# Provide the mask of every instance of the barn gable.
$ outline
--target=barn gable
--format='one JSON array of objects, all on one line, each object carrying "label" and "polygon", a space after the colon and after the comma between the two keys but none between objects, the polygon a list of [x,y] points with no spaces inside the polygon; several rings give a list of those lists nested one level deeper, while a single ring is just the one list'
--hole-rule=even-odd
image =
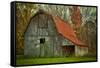
[{"label": "barn gable", "polygon": [[[40,11],[38,12],[32,17],[31,21],[28,26],[25,32],[25,35],[29,35],[30,34],[35,35],[35,36],[40,34],[41,35],[47,36],[48,35],[52,35],[53,36],[57,34],[55,25],[54,25],[52,16],[48,14],[44,13],[46,12],[41,11],[40,13]],[[38,31],[36,30],[38,27]],[[33,26],[35,27],[30,27]],[[52,28],[51,26],[52,24]],[[42,32],[41,33],[41,31],[42,31]]]}]

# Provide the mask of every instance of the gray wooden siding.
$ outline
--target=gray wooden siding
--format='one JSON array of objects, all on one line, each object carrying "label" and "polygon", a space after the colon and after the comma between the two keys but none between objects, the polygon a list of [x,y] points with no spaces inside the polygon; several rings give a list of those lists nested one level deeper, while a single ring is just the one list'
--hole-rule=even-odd
[{"label": "gray wooden siding", "polygon": [[[57,33],[56,29],[54,25],[55,25],[52,19],[50,19],[52,18],[46,15],[41,14],[39,15],[38,15],[34,18],[32,19],[25,33],[24,38],[24,42],[25,46],[24,51],[24,55],[28,55],[36,57],[51,57],[58,56],[62,56],[62,51],[61,46],[62,42],[61,44],[61,39],[57,34]],[[45,43],[41,44],[40,43],[40,38],[45,38]]]}]

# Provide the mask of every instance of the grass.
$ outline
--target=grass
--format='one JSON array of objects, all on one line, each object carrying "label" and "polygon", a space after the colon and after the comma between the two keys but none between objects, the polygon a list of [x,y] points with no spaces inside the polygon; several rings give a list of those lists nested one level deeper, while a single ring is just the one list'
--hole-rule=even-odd
[{"label": "grass", "polygon": [[26,65],[39,64],[44,64],[57,63],[63,63],[67,62],[65,63],[73,62],[77,62],[90,61],[96,61],[96,57],[69,57],[57,58],[59,57],[55,58],[25,58],[21,57],[23,58],[18,57],[16,61],[16,64],[19,65]]}]

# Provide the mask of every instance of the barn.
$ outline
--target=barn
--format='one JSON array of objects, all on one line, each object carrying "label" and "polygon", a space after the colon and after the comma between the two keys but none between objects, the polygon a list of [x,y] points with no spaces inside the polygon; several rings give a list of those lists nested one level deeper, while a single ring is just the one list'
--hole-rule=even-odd
[{"label": "barn", "polygon": [[73,55],[79,56],[87,54],[88,52],[87,46],[79,40],[78,39],[75,34],[73,29],[71,28],[69,24],[64,21],[59,17],[58,16],[54,16],[42,10],[39,10],[31,19],[28,25],[27,26],[27,27],[24,34],[24,55],[26,56],[41,57],[62,57],[71,55],[75,54]]}]

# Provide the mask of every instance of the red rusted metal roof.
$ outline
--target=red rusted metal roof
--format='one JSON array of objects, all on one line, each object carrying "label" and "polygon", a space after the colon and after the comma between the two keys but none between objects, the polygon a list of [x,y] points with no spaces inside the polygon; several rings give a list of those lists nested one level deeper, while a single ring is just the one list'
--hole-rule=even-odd
[{"label": "red rusted metal roof", "polygon": [[74,32],[73,28],[67,23],[64,22],[60,17],[56,16],[57,17],[53,17],[56,27],[57,31],[64,37],[68,40],[72,42],[74,44],[78,46],[87,47],[85,43],[84,43],[79,40]]}]

